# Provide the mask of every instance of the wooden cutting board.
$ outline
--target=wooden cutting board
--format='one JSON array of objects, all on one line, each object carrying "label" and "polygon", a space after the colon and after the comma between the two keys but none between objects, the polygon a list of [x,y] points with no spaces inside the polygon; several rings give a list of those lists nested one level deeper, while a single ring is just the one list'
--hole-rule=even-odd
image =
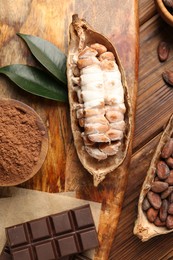
[{"label": "wooden cutting board", "polygon": [[[81,0],[48,0],[44,1],[40,0],[20,0],[16,1],[8,0],[1,0],[1,7],[0,11],[1,23],[0,54],[0,66],[19,63],[33,65],[37,64],[24,43],[16,34],[18,32],[38,36],[51,42],[57,46],[67,54],[68,40],[68,30],[72,15],[77,12],[79,16],[85,18],[96,30],[109,38],[117,49],[126,73],[127,82],[129,86],[132,101],[136,95],[137,89],[138,59],[138,24],[137,1],[133,0],[124,1],[120,0]],[[20,100],[34,108],[43,119],[48,129],[49,137],[49,146],[47,158],[40,172],[33,178],[22,186],[24,187],[51,192],[61,192],[65,190],[76,190],[78,197],[101,202],[102,206],[99,229],[100,248],[95,255],[95,259],[102,260],[108,259],[109,254],[115,234],[119,218],[128,176],[127,168],[129,160],[125,163],[125,167],[121,168],[111,174],[108,175],[104,182],[96,188],[93,187],[92,178],[83,168],[78,159],[74,148],[72,135],[70,127],[69,110],[68,104],[64,104],[40,98],[27,93],[20,89],[3,76],[0,76],[0,96]],[[133,102],[133,112],[135,109],[135,102]],[[129,149],[131,153],[132,142]]]}]

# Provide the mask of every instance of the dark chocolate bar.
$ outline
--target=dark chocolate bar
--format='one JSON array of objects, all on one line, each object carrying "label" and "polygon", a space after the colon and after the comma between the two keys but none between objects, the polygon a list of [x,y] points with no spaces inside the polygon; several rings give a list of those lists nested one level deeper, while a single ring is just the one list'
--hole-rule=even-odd
[{"label": "dark chocolate bar", "polygon": [[12,257],[10,253],[10,250],[7,244],[6,244],[3,249],[0,256],[0,260],[12,260]]},{"label": "dark chocolate bar", "polygon": [[[76,254],[78,255],[66,256],[59,259],[61,260],[92,260],[86,256],[81,254]],[[11,257],[10,251],[8,245],[6,245],[3,249],[1,254],[0,256],[0,260],[12,260],[12,255]],[[24,260],[26,259],[21,259]]]},{"label": "dark chocolate bar", "polygon": [[13,260],[18,260],[22,259],[29,260],[51,260],[60,259],[67,256],[72,255],[78,254],[87,250],[95,248],[99,246],[97,234],[95,227],[94,222],[91,211],[89,205],[85,205],[80,207],[59,213],[34,220],[10,227],[6,228],[7,243],[8,243]]}]

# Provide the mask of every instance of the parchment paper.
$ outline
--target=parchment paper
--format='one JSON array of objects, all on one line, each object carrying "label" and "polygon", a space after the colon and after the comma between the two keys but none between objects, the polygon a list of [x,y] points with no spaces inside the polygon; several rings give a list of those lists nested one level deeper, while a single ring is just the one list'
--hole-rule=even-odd
[{"label": "parchment paper", "polygon": [[[18,224],[48,215],[56,213],[83,205],[90,204],[91,209],[95,223],[97,229],[98,227],[99,219],[101,207],[101,204],[99,203],[73,198],[74,194],[70,193],[69,195],[65,193],[61,194],[54,194],[43,192],[31,190],[20,188],[10,187],[12,188],[1,188],[0,191],[0,251],[1,252],[3,248],[6,241],[5,228],[11,226]],[[92,259],[93,255],[93,249],[85,253]]]}]

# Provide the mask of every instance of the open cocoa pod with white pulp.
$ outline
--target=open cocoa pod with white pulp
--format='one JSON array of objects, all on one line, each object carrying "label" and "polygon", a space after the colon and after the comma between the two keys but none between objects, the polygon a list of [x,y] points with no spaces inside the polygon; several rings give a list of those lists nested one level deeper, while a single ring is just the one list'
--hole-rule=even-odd
[{"label": "open cocoa pod with white pulp", "polygon": [[84,20],[78,18],[78,15],[73,15],[73,19],[70,28],[70,36],[67,65],[68,88],[71,120],[71,124],[76,150],[81,163],[88,172],[93,175],[94,185],[97,186],[105,177],[109,173],[116,169],[124,160],[126,156],[131,134],[132,114],[128,88],[126,82],[123,69],[117,53],[114,47],[108,39],[99,33],[92,29],[90,25]]},{"label": "open cocoa pod with white pulp", "polygon": [[173,231],[173,114],[168,122],[168,123],[163,132],[153,157],[149,168],[147,172],[147,175],[142,187],[139,199],[138,208],[138,214],[134,229],[134,234],[138,236],[142,241],[146,241],[155,236],[169,233]]}]

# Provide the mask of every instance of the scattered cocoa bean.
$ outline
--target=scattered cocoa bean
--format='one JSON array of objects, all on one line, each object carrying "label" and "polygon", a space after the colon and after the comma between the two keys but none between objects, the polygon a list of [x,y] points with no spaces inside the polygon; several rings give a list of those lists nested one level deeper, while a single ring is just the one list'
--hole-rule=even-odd
[{"label": "scattered cocoa bean", "polygon": [[168,157],[170,158],[166,159],[166,162],[168,166],[172,169],[173,169],[173,158],[172,157]]},{"label": "scattered cocoa bean", "polygon": [[166,224],[165,220],[164,222],[161,221],[159,217],[157,217],[154,222],[155,225],[159,227],[161,227],[166,225]]},{"label": "scattered cocoa bean", "polygon": [[151,186],[151,190],[154,192],[159,193],[165,191],[168,187],[169,186],[167,182],[155,181],[154,181]]},{"label": "scattered cocoa bean", "polygon": [[163,0],[163,2],[166,7],[170,7],[173,8],[173,0]]},{"label": "scattered cocoa bean", "polygon": [[166,222],[166,225],[168,229],[172,229],[173,227],[173,215],[168,215]]},{"label": "scattered cocoa bean", "polygon": [[158,176],[160,180],[164,180],[165,179],[169,176],[170,172],[169,168],[165,162],[163,161],[159,161],[157,164],[156,168],[157,172],[157,176]]},{"label": "scattered cocoa bean", "polygon": [[162,222],[166,221],[168,208],[168,202],[165,198],[162,202],[162,204],[160,208],[159,215],[160,219]]},{"label": "scattered cocoa bean", "polygon": [[163,41],[159,42],[157,51],[158,53],[159,60],[162,62],[167,60],[169,55],[170,49],[170,48],[167,42]]},{"label": "scattered cocoa bean", "polygon": [[153,208],[149,208],[151,209],[148,209],[147,213],[147,217],[149,221],[149,222],[153,223],[156,219],[159,211]]},{"label": "scattered cocoa bean", "polygon": [[173,190],[173,186],[169,186],[167,189],[166,191],[165,189],[165,191],[161,193],[161,199],[165,199],[170,195]]},{"label": "scattered cocoa bean", "polygon": [[142,204],[142,208],[144,211],[148,210],[151,206],[151,204],[150,204],[148,199],[146,198],[148,197],[145,197]]},{"label": "scattered cocoa bean", "polygon": [[171,203],[168,208],[168,213],[172,215],[173,215],[173,203]]},{"label": "scattered cocoa bean", "polygon": [[170,174],[166,180],[165,178],[165,182],[169,184],[169,185],[173,185],[173,169],[172,171],[171,169]]},{"label": "scattered cocoa bean", "polygon": [[152,192],[154,191],[150,191],[147,193],[147,197],[150,203],[155,209],[159,209],[161,206],[162,202],[160,196],[156,193]]},{"label": "scattered cocoa bean", "polygon": [[173,71],[169,70],[167,70],[163,72],[162,75],[163,78],[165,82],[172,86],[173,86]]},{"label": "scattered cocoa bean", "polygon": [[169,140],[164,146],[161,152],[161,157],[165,159],[170,157],[172,155],[173,151],[173,138],[170,138]]}]

